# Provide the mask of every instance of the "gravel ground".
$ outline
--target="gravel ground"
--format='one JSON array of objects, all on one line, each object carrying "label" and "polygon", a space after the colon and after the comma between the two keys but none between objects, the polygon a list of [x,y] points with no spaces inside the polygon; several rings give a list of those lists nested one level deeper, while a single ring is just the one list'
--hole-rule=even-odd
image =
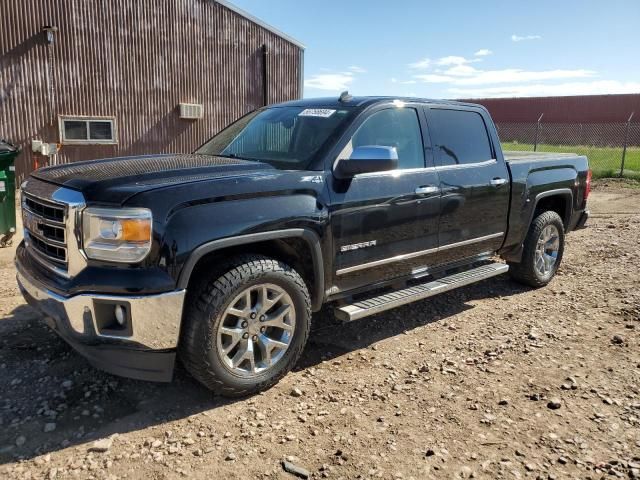
[{"label": "gravel ground", "polygon": [[501,478],[640,478],[640,261],[640,188],[611,181],[597,184],[590,203],[594,215],[588,229],[570,234],[562,268],[550,286],[537,290],[521,287],[501,277],[357,322],[339,326],[328,312],[318,316],[306,353],[295,371],[266,393],[234,402],[213,397],[179,368],[172,384],[154,384],[123,379],[97,371],[46,328],[37,314],[24,304],[15,285],[11,248],[0,252],[0,478],[38,478],[155,479],[178,478],[294,478],[293,469],[302,477],[346,479]]}]

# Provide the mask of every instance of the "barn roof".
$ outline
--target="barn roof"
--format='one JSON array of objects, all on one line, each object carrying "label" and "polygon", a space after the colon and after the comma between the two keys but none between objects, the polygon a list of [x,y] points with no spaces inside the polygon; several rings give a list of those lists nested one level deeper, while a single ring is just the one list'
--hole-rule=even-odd
[{"label": "barn roof", "polygon": [[221,5],[233,11],[265,29],[270,31],[275,34],[304,50],[305,46],[298,40],[286,34],[260,19],[226,0],[215,0]]}]

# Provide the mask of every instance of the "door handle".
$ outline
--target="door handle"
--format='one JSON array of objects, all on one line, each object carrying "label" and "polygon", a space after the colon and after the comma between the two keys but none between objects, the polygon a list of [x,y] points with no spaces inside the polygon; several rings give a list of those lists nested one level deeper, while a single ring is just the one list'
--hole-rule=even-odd
[{"label": "door handle", "polygon": [[499,186],[503,185],[507,183],[507,180],[503,178],[495,178],[490,181],[490,182],[492,186]]},{"label": "door handle", "polygon": [[431,185],[426,185],[428,186],[421,186],[417,188],[416,187],[415,193],[419,195],[423,195],[437,193],[440,191],[439,187]]}]

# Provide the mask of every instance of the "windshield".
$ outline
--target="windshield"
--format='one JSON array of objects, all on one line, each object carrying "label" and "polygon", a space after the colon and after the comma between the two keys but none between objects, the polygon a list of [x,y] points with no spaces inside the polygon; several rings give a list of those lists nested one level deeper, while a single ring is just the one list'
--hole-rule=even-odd
[{"label": "windshield", "polygon": [[301,107],[273,107],[252,112],[223,130],[198,149],[195,153],[200,154],[227,156],[270,163],[278,169],[306,170],[339,133],[354,109],[305,108]]}]

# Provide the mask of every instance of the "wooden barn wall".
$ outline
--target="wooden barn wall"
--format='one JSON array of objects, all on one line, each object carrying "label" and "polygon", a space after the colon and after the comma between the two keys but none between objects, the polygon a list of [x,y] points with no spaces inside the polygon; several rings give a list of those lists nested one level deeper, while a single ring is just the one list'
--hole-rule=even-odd
[{"label": "wooden barn wall", "polygon": [[[57,157],[58,164],[94,158],[156,153],[190,152],[223,127],[244,114],[263,105],[263,43],[270,51],[267,58],[269,103],[300,98],[301,48],[213,0],[2,0],[0,4],[0,136],[20,145],[24,149],[15,165],[20,180],[46,159],[30,150],[33,138],[56,144],[60,141],[58,121],[59,115],[114,116],[117,122],[118,145],[63,145]],[[179,119],[179,102],[203,103],[205,117],[200,120]],[[46,24],[59,27],[52,44],[48,44],[42,29]]]}]

